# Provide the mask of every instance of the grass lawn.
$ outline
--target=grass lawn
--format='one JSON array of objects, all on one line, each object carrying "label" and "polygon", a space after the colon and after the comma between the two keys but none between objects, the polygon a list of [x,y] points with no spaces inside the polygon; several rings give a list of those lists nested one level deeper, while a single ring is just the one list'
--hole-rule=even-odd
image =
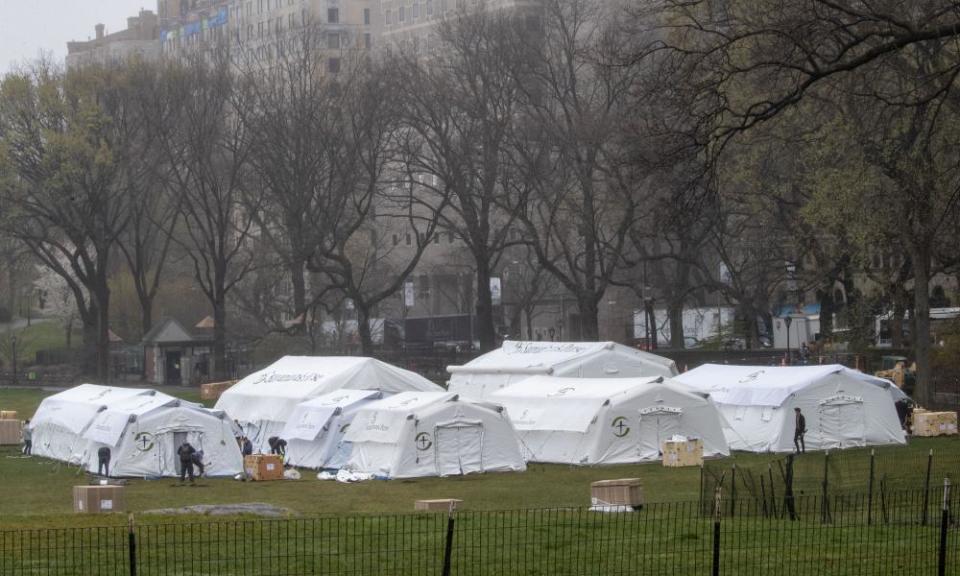
[{"label": "grass lawn", "polygon": [[[66,339],[65,328],[58,320],[35,320],[31,326],[0,333],[0,356],[5,366],[9,367],[12,354],[11,336],[17,336],[17,353],[18,363],[23,367],[33,364],[37,350],[57,349],[66,347]],[[81,332],[74,330],[72,341],[72,346],[79,346],[82,338]]]},{"label": "grass lawn", "polygon": [[[665,468],[657,463],[586,468],[556,465],[531,464],[527,472],[409,480],[375,481],[350,485],[318,481],[310,471],[305,471],[303,480],[261,483],[240,482],[230,479],[204,479],[195,487],[180,487],[171,479],[151,481],[133,478],[127,490],[127,509],[133,512],[198,504],[264,502],[291,509],[299,517],[340,514],[409,512],[417,498],[461,498],[464,510],[498,510],[555,507],[577,507],[589,505],[589,483],[595,480],[628,477],[641,477],[648,502],[698,501],[701,476],[700,468]],[[20,458],[16,447],[0,447],[0,493],[7,495],[0,504],[0,529],[51,526],[101,525],[122,521],[118,516],[73,516],[71,486],[88,482],[85,474],[75,468],[40,458]],[[951,467],[960,452],[960,438],[914,438],[908,447],[878,448],[878,459],[891,469],[897,465],[922,466],[929,450],[952,455]],[[0,409],[17,411],[29,417],[49,390],[1,389]],[[831,454],[831,467],[842,467],[847,478],[862,478],[869,461],[869,448]],[[762,469],[777,456],[738,453],[729,458],[710,462],[707,467],[724,469],[735,464],[740,471]],[[799,460],[811,463],[806,474],[814,478],[822,468],[822,454],[809,454]],[[199,391],[189,388],[164,389],[166,393],[197,401]],[[165,518],[141,515],[139,522],[190,521],[198,517]],[[937,486],[946,471],[935,469],[932,484]],[[920,469],[912,477],[923,477]],[[923,487],[915,482],[911,488]]]}]

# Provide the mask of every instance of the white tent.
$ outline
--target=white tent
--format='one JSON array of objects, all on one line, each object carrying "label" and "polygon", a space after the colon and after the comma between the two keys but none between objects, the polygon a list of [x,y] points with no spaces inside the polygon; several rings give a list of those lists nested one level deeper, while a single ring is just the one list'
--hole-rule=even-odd
[{"label": "white tent", "polygon": [[344,441],[344,436],[358,410],[383,397],[383,393],[375,390],[339,390],[320,396],[297,405],[288,420],[280,436],[288,442],[286,453],[286,462],[292,465],[317,469],[326,468],[337,469],[343,466],[349,457],[352,443]]},{"label": "white tent", "polygon": [[659,459],[663,442],[676,434],[703,440],[704,456],[726,456],[729,452],[717,407],[706,395],[660,378],[639,378],[595,379],[535,376],[491,394],[490,400],[504,405],[517,431],[525,457],[530,461],[584,465],[629,463]]},{"label": "white tent", "polygon": [[788,452],[794,450],[795,408],[799,407],[805,416],[807,432],[804,438],[807,449],[830,449],[870,445],[905,444],[906,440],[895,409],[895,401],[906,397],[901,390],[888,381],[837,365],[793,367],[737,366],[706,364],[675,378],[681,383],[710,394],[733,431],[727,439],[732,449],[759,452]]},{"label": "white tent", "polygon": [[280,436],[290,416],[299,403],[340,389],[375,390],[387,393],[406,391],[441,391],[441,387],[414,373],[371,358],[361,357],[306,357],[286,356],[266,368],[244,378],[221,395],[215,407],[226,412],[239,422],[257,450],[265,451],[270,436]]},{"label": "white tent", "polygon": [[87,384],[83,384],[45,398],[42,402],[31,420],[30,427],[33,433],[33,454],[54,459],[78,464],[83,461],[83,453],[88,445],[82,435],[99,412],[116,403],[129,398],[152,396],[156,392],[146,389],[120,388]]},{"label": "white tent", "polygon": [[670,377],[677,374],[676,366],[672,360],[612,342],[531,342],[505,341],[502,347],[481,356],[462,366],[450,366],[449,390],[472,398],[483,399],[497,390],[534,375],[583,378]]},{"label": "white tent", "polygon": [[501,407],[485,403],[474,403],[460,399],[456,394],[444,392],[404,392],[368,405],[357,413],[344,439],[353,444],[350,460],[344,468],[381,477],[397,478],[456,475],[497,471],[522,471],[526,468],[513,427]]},{"label": "white tent", "polygon": [[238,431],[223,411],[216,411],[160,393],[147,396],[136,396],[117,401],[97,414],[82,436],[88,442],[83,462],[89,472],[98,472],[98,450],[103,446],[111,449],[110,476],[177,476],[181,470],[177,449],[186,441],[202,453],[206,476],[233,476],[243,471],[243,459],[236,438]]}]

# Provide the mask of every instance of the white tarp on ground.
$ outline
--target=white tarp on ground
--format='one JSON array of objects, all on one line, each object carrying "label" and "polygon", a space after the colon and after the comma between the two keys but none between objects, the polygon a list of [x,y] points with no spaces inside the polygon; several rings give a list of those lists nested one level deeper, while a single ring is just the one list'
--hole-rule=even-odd
[{"label": "white tarp on ground", "polygon": [[234,475],[242,471],[242,459],[232,423],[223,413],[209,410],[150,389],[118,388],[85,384],[49,397],[42,402],[31,422],[34,433],[34,454],[81,465],[91,472],[98,472],[98,450],[103,446],[111,449],[110,472],[111,476],[174,476],[178,474],[179,461],[175,449],[186,440],[203,452],[208,475]]},{"label": "white tarp on ground", "polygon": [[264,369],[245,377],[221,395],[215,407],[238,421],[253,444],[255,451],[267,451],[267,440],[272,436],[281,436],[287,421],[297,405],[304,401],[341,389],[374,390],[389,393],[408,391],[440,391],[441,387],[414,373],[371,358],[361,357],[308,357],[286,356]]},{"label": "white tarp on ground", "polygon": [[662,378],[634,378],[596,379],[535,376],[496,392],[489,399],[504,406],[517,431],[525,457],[530,461],[585,465],[627,463],[660,459],[662,442],[677,434],[703,440],[705,456],[723,456],[729,453],[718,409],[706,395]]},{"label": "white tarp on ground", "polygon": [[384,393],[374,390],[339,390],[320,396],[297,405],[279,436],[287,440],[286,460],[290,465],[318,469],[324,468],[338,469],[346,463],[351,451],[351,443],[344,441],[344,437],[357,411],[372,402],[381,399]]},{"label": "white tarp on ground", "polygon": [[483,399],[500,389],[523,379],[536,375],[582,378],[670,377],[677,374],[675,363],[669,359],[612,342],[533,342],[505,341],[500,348],[483,355],[464,365],[447,367],[450,373],[449,390],[472,398]]},{"label": "white tarp on ground", "polygon": [[83,384],[50,396],[43,400],[31,420],[30,426],[33,432],[32,449],[34,455],[77,464],[83,461],[83,455],[88,443],[82,436],[97,414],[120,401],[135,397],[149,397],[155,394],[154,390],[102,386],[90,384]]},{"label": "white tarp on ground", "polygon": [[446,392],[404,392],[370,404],[358,411],[344,439],[352,443],[352,453],[345,469],[390,478],[457,475],[498,471],[522,471],[526,468],[514,429],[502,408],[493,404],[465,401],[455,394]]},{"label": "white tarp on ground", "polygon": [[675,379],[693,388],[710,394],[732,430],[727,439],[732,449],[759,452],[788,452],[794,450],[795,408],[800,408],[806,420],[807,433],[804,438],[807,449],[835,449],[869,445],[904,444],[906,440],[896,412],[895,401],[906,397],[901,390],[888,381],[838,365],[791,367],[741,366],[706,364],[683,374]]}]

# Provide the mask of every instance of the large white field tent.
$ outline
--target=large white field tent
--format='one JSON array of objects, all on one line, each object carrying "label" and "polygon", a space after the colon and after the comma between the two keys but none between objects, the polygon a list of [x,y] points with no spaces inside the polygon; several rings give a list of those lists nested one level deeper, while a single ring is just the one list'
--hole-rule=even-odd
[{"label": "large white field tent", "polygon": [[298,404],[289,418],[280,436],[288,442],[286,453],[286,462],[294,466],[318,469],[326,468],[339,469],[347,462],[351,451],[351,443],[344,440],[344,436],[358,410],[383,397],[383,393],[376,390],[338,390]]},{"label": "large white field tent", "polygon": [[368,405],[357,413],[344,439],[352,443],[352,452],[345,469],[388,478],[458,475],[498,471],[522,471],[526,468],[513,427],[500,406],[463,400],[456,394],[444,392],[404,392]]},{"label": "large white field tent", "polygon": [[675,364],[672,360],[612,342],[539,342],[505,341],[501,347],[460,366],[449,366],[449,390],[476,399],[484,399],[494,392],[518,381],[536,375],[563,377],[587,378],[670,377],[678,373]]},{"label": "large white field tent", "polygon": [[389,394],[405,391],[442,391],[441,387],[414,373],[371,358],[363,357],[308,357],[286,356],[264,369],[247,376],[222,394],[215,407],[226,412],[240,424],[256,450],[266,451],[268,439],[273,436],[280,436],[287,422],[298,404],[330,392],[343,389],[374,390]]},{"label": "large white field tent", "polygon": [[232,423],[225,415],[153,390],[120,388],[85,384],[48,397],[42,403],[31,421],[34,454],[80,465],[92,472],[98,472],[98,449],[109,446],[111,453],[110,476],[175,476],[180,471],[176,448],[187,440],[198,450],[203,450],[207,476],[233,476],[242,471],[242,459]]},{"label": "large white field tent", "polygon": [[729,426],[728,443],[732,449],[759,452],[789,452],[794,450],[795,408],[800,408],[806,420],[805,444],[807,449],[833,449],[870,445],[905,444],[906,440],[895,407],[895,402],[907,396],[890,382],[838,365],[790,367],[740,366],[707,364],[678,376],[676,380],[698,390],[709,393],[719,407]]},{"label": "large white field tent", "polygon": [[82,436],[97,414],[111,405],[128,398],[149,396],[155,393],[151,390],[102,386],[90,384],[83,384],[44,398],[30,422],[32,433],[32,453],[35,455],[78,464],[82,461],[87,442]]},{"label": "large white field tent", "polygon": [[527,461],[588,465],[630,463],[660,459],[662,442],[676,435],[703,440],[704,456],[726,456],[729,452],[718,409],[707,395],[662,378],[639,378],[595,379],[536,376],[491,394],[489,400],[504,405],[517,431]]}]

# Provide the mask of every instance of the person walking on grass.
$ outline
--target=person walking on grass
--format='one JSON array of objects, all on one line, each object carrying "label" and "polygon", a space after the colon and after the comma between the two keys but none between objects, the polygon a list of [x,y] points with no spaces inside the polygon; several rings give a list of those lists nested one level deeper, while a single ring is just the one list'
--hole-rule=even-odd
[{"label": "person walking on grass", "polygon": [[109,471],[111,456],[111,449],[105,446],[98,449],[98,475],[108,477],[110,476]]},{"label": "person walking on grass", "polygon": [[805,453],[805,446],[804,435],[806,431],[806,425],[805,418],[800,408],[796,406],[795,411],[795,432],[794,437],[795,451],[798,453]]},{"label": "person walking on grass", "polygon": [[203,450],[198,450],[194,452],[192,458],[192,462],[197,468],[199,472],[199,476],[202,478],[205,474],[205,465],[203,462],[204,454]]},{"label": "person walking on grass", "polygon": [[32,453],[32,431],[30,427],[30,420],[26,420],[23,425],[22,432],[23,447],[22,450],[23,455],[30,456]]},{"label": "person walking on grass", "polygon": [[195,482],[194,467],[193,469],[194,462],[193,458],[196,451],[189,442],[185,442],[178,448],[177,452],[180,462],[180,482],[183,483],[186,476],[188,475],[191,484]]}]

